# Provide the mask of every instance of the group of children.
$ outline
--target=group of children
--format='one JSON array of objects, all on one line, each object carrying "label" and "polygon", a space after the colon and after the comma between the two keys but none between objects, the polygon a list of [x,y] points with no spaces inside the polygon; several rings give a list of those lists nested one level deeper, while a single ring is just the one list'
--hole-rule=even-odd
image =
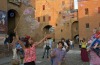
[{"label": "group of children", "polygon": [[[19,35],[16,33],[14,35],[13,33],[11,40],[12,38],[11,42],[10,42],[12,46],[13,53],[13,57],[12,60],[16,60],[16,58],[19,62],[18,53],[20,55],[20,59],[21,59],[25,60],[20,63],[24,62],[24,65],[37,65],[35,64],[36,58],[36,47],[40,44],[44,42],[42,41],[45,41],[46,46],[45,44],[45,50],[42,58],[44,58],[45,53],[47,50],[47,58],[49,58],[50,57],[51,61],[51,65],[61,65],[65,63],[62,61],[65,61],[66,54],[69,50],[69,44],[67,44],[64,38],[60,39],[62,40],[58,42],[57,46],[58,47],[53,49],[52,48],[53,39],[52,38],[50,35],[45,36],[43,39],[38,42],[34,42],[34,38],[30,36],[26,36],[21,38],[17,36]],[[9,42],[9,38],[8,35],[4,42],[6,44],[8,44]],[[49,54],[49,50],[51,49],[53,50],[51,50],[50,55]],[[47,41],[44,40],[48,40],[49,40],[49,45]]]}]

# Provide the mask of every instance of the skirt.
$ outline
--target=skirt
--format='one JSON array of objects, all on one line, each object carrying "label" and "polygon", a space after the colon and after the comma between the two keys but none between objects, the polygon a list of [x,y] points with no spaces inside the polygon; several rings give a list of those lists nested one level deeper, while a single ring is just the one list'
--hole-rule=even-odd
[{"label": "skirt", "polygon": [[82,48],[81,51],[81,58],[83,62],[89,62],[89,59],[87,50],[84,48]]},{"label": "skirt", "polygon": [[25,65],[36,65],[34,61],[31,62],[25,63],[23,64]]}]

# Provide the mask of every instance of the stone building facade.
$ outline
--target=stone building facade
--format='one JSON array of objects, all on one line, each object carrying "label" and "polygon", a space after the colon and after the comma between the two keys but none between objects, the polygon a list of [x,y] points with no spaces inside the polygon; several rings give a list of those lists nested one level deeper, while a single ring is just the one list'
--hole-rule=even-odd
[{"label": "stone building facade", "polygon": [[80,39],[85,38],[88,40],[92,34],[92,30],[95,28],[99,28],[100,26],[100,3],[99,5],[100,0],[82,0],[84,1],[80,0],[79,3],[78,10],[78,14],[79,28],[79,35]]},{"label": "stone building facade", "polygon": [[[12,31],[16,28],[17,28],[18,33],[20,36],[24,36],[25,34],[33,36],[37,39],[35,40],[38,40],[43,37],[46,33],[49,33],[43,29],[45,28],[45,27],[49,25],[53,27],[54,28],[54,32],[52,34],[54,35],[55,39],[59,40],[60,39],[63,37],[66,39],[73,39],[77,34],[78,36],[78,27],[77,12],[71,13],[70,9],[71,10],[73,10],[73,0],[60,0],[62,1],[54,0],[30,0],[30,3],[34,9],[34,14],[31,15],[33,15],[33,19],[34,17],[40,24],[39,28],[35,30],[32,32],[31,33],[29,26],[31,25],[29,24],[28,24],[24,21],[23,12],[26,8],[27,10],[27,6],[26,6],[20,2],[22,0],[19,0],[15,2],[14,1],[16,0],[7,0],[9,1],[5,0],[6,1],[2,0],[0,2],[1,3],[6,3],[1,5],[4,7],[1,7],[0,5],[0,9],[6,11],[7,13],[11,12],[14,13],[14,17],[12,17],[8,16],[8,33]],[[65,14],[67,15],[64,15]]]}]

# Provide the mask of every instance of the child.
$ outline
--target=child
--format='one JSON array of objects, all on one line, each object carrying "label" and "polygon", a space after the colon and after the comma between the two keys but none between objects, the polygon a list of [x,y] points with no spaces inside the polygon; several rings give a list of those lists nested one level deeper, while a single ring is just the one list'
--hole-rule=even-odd
[{"label": "child", "polygon": [[64,47],[62,49],[67,52],[69,51],[69,49],[67,43],[66,43],[64,38],[63,38],[60,40],[64,43]]},{"label": "child", "polygon": [[50,36],[45,36],[43,39],[38,42],[34,42],[34,39],[31,37],[30,37],[26,39],[26,42],[25,46],[21,40],[18,41],[18,42],[22,47],[22,48],[24,51],[24,65],[37,65],[35,64],[36,58],[36,47],[40,44],[46,39]]},{"label": "child", "polygon": [[6,37],[4,41],[4,45],[7,46],[8,52],[9,50],[9,38],[7,34]]},{"label": "child", "polygon": [[46,51],[47,53],[47,58],[49,58],[49,52],[50,48],[49,43],[49,39],[47,39],[43,42],[45,43],[44,50],[44,52],[42,58],[44,58]]},{"label": "child", "polygon": [[66,52],[63,50],[62,49],[64,45],[64,43],[62,42],[58,42],[58,48],[56,48],[52,51],[51,55],[52,61],[53,59],[52,65],[61,65],[62,63],[65,59]]}]

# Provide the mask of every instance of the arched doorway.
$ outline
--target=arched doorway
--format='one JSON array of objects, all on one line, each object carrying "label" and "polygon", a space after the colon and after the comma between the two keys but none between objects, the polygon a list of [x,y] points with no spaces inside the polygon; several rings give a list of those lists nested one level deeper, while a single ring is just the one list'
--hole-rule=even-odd
[{"label": "arched doorway", "polygon": [[52,28],[52,26],[51,25],[47,25],[43,28],[43,32],[47,34],[50,33],[50,28]]},{"label": "arched doorway", "polygon": [[46,25],[45,27],[44,25],[43,31],[44,35],[43,36],[46,34],[52,34],[52,37],[55,38],[55,28],[51,25]]},{"label": "arched doorway", "polygon": [[71,28],[72,26],[72,39],[74,39],[74,41],[78,41],[76,39],[78,35],[79,37],[79,29],[78,24],[79,26],[78,21],[75,21],[73,22]]},{"label": "arched doorway", "polygon": [[79,43],[79,35],[75,35],[74,37],[75,43]]},{"label": "arched doorway", "polygon": [[16,10],[12,9],[11,8],[8,12],[8,33],[13,32],[16,26],[17,22],[19,18],[18,12]]}]

